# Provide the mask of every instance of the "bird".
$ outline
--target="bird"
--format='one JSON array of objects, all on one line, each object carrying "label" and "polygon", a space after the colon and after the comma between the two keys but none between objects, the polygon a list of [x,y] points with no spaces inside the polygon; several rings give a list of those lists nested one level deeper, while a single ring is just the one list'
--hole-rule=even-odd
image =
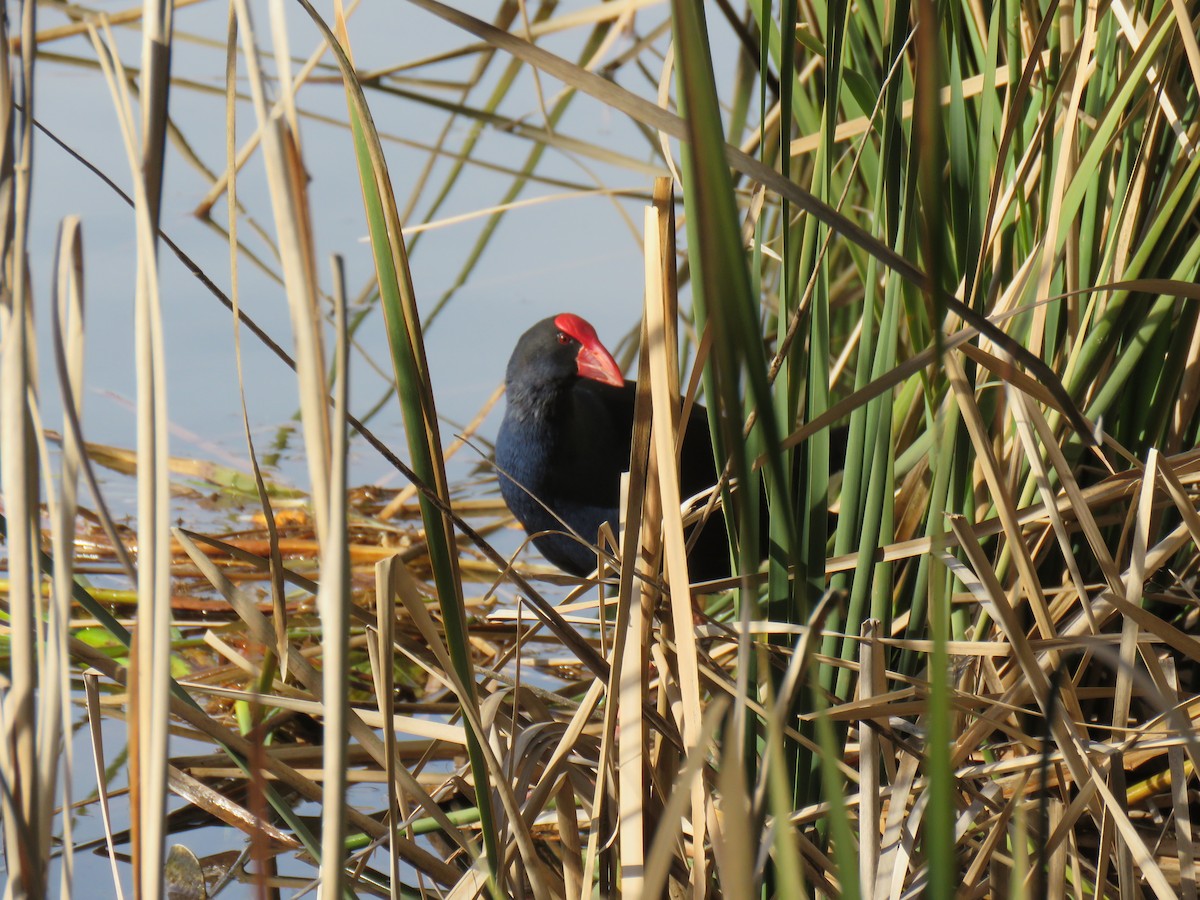
[{"label": "bird", "polygon": [[[576,314],[564,313],[540,321],[527,330],[518,341],[506,368],[506,407],[494,448],[502,497],[546,560],[567,573],[584,576],[596,569],[596,551],[590,546],[603,522],[618,530],[621,474],[629,468],[636,384],[624,378],[620,367],[590,324]],[[696,403],[687,422],[680,457],[680,496],[690,498],[718,482],[706,410]],[[695,582],[728,577],[731,569],[723,517],[719,512],[709,517],[689,554],[689,574]]]}]

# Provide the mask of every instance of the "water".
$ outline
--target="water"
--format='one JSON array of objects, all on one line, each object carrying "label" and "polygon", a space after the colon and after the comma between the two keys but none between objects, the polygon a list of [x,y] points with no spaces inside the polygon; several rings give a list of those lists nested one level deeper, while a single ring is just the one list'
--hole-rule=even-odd
[{"label": "water", "polygon": [[[521,331],[538,319],[568,308],[592,319],[606,338],[622,333],[640,309],[640,248],[608,198],[590,197],[517,210],[504,221],[479,265],[427,333],[427,350],[440,413],[451,423],[468,421],[502,377],[504,362]],[[34,211],[30,249],[37,298],[44,414],[49,427],[57,427],[48,309],[55,232],[62,217],[73,212],[83,219],[87,288],[87,358],[84,427],[89,441],[134,447],[136,380],[133,349],[134,225],[131,211],[98,179],[40,135],[36,152]],[[164,247],[161,277],[173,453],[248,467],[241,420],[231,315]],[[346,130],[307,121],[301,128],[321,274],[327,288],[329,254],[344,256],[350,296],[360,293],[373,272],[350,143]],[[43,60],[38,70],[38,120],[127,189],[131,181],[107,87],[98,73]],[[230,288],[228,249],[223,236],[191,215],[209,183],[173,149],[168,161],[162,227],[225,292]],[[395,27],[395,14],[367,8],[350,22],[359,65],[370,68],[463,44],[462,37],[412,8],[399,14],[414,27]],[[285,367],[243,331],[243,367],[251,427],[261,451],[297,408],[294,380]],[[423,310],[429,310],[452,285],[484,221],[476,220],[425,233],[412,254],[412,275]],[[177,86],[172,93],[172,115],[191,148],[211,170],[221,170],[225,158],[223,98]],[[390,370],[381,319],[374,311],[356,336],[357,352],[351,375],[352,411],[363,412],[389,390]],[[242,256],[238,273],[242,307],[288,350],[292,349],[283,289]],[[375,93],[369,97],[381,132],[428,142],[440,131],[444,113]],[[456,215],[497,203],[510,181],[497,173],[471,169],[440,214]],[[213,88],[221,88],[222,51],[179,41],[174,73]],[[262,164],[254,157],[238,177],[239,196],[255,222],[273,230]],[[560,129],[582,139],[609,140],[620,126],[583,98]],[[388,143],[389,163],[397,198],[403,207],[425,157]],[[175,27],[221,39],[225,10],[205,5],[182,10]],[[313,85],[300,94],[303,108],[344,120],[345,100],[339,85]],[[529,145],[508,135],[487,134],[476,155],[517,166]],[[352,452],[352,484],[389,478],[387,466],[368,450]],[[546,175],[587,181],[579,165],[551,150],[539,170]],[[401,420],[395,402],[387,404],[371,428],[401,446]],[[291,8],[293,54],[307,55],[317,38]],[[614,185],[644,188],[648,180],[588,162]],[[303,487],[307,474],[292,454],[279,465],[282,478]],[[243,219],[239,232],[251,251],[267,259],[270,251]],[[93,57],[85,38],[54,43],[54,52]],[[509,113],[539,117],[528,91],[517,91]],[[238,144],[249,135],[254,119],[245,103],[239,113]],[[136,64],[136,35],[118,33],[129,64]],[[429,73],[438,78],[462,77],[469,67],[460,61],[452,74],[444,64]],[[439,163],[425,196],[432,196],[448,166]],[[640,223],[640,203],[622,200],[633,220]],[[458,124],[448,146],[456,148],[469,123]],[[534,186],[524,196],[562,191]],[[218,222],[225,219],[223,199],[213,211]],[[492,417],[482,434],[493,435],[498,418]]]}]

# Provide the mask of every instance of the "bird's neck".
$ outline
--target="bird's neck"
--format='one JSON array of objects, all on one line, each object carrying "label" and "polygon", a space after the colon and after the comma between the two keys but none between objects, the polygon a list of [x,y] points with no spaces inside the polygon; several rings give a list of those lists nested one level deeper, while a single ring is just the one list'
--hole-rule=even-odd
[{"label": "bird's neck", "polygon": [[507,385],[507,395],[508,413],[527,427],[535,427],[551,422],[560,416],[569,400],[569,389],[567,385],[555,383],[531,383],[518,380]]}]

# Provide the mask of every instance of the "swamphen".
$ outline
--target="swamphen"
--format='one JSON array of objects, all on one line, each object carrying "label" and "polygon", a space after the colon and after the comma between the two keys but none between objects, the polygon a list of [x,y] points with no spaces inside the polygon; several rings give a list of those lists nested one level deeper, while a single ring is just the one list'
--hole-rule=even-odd
[{"label": "swamphen", "polygon": [[[629,468],[636,384],[624,380],[621,370],[590,324],[574,314],[561,314],[535,324],[520,339],[508,363],[506,375],[507,406],[495,446],[501,492],[507,504],[547,560],[571,574],[586,575],[595,569],[596,554],[587,544],[570,535],[567,526],[586,542],[593,542],[603,521],[618,526],[621,474]],[[705,408],[695,405],[687,425],[681,455],[681,495],[686,498],[714,485],[717,481]],[[711,515],[688,558],[692,580],[703,581],[729,576],[729,560],[722,515]]]}]

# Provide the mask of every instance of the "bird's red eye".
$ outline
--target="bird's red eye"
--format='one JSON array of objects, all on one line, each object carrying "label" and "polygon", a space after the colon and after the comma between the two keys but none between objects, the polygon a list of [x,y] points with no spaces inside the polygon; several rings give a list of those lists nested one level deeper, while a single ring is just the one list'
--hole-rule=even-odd
[{"label": "bird's red eye", "polygon": [[572,342],[572,338],[565,333],[561,331],[557,333],[557,339],[560,344],[564,345],[568,345]]}]

